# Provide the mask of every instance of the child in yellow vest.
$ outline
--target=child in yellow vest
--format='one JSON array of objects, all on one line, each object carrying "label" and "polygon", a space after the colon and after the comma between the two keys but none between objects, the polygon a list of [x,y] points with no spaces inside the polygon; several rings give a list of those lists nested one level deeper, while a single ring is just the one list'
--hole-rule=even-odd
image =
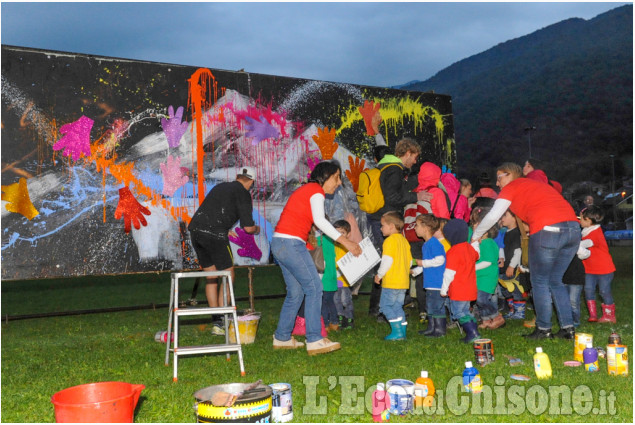
[{"label": "child in yellow vest", "polygon": [[380,310],[389,321],[392,332],[384,340],[402,340],[406,338],[406,317],[403,307],[406,291],[410,285],[410,269],[412,262],[412,257],[409,243],[402,233],[404,225],[403,217],[397,211],[391,211],[384,214],[381,218],[381,231],[385,238],[383,244],[381,262],[374,280],[376,284],[382,283],[382,289],[380,301]]}]

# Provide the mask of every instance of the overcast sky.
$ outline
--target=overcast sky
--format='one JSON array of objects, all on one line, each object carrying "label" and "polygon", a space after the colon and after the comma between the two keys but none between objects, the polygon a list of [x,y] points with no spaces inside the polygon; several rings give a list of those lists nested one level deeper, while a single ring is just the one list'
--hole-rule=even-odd
[{"label": "overcast sky", "polygon": [[229,70],[243,69],[248,72],[378,86],[392,86],[415,80],[425,80],[453,63],[486,50],[502,42],[525,35],[565,19],[575,17],[587,19],[627,3],[592,3],[588,2],[546,3],[517,2],[507,3],[185,3],[159,2],[129,3],[20,3],[3,1],[1,7],[1,44]]}]

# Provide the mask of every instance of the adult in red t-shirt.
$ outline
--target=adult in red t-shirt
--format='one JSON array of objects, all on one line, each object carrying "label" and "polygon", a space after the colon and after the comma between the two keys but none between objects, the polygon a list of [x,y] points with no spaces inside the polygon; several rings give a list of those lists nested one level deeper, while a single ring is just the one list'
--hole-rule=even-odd
[{"label": "adult in red t-shirt", "polygon": [[[551,338],[555,336],[570,339],[575,338],[571,306],[567,290],[562,282],[562,278],[578,248],[581,239],[580,226],[574,211],[570,204],[552,186],[530,179],[522,178],[522,169],[517,163],[505,163],[497,168],[497,184],[501,189],[492,209],[475,230],[472,237],[473,241],[479,240],[482,235],[500,219],[508,208],[529,226],[529,264],[536,317],[536,330],[531,334],[526,336],[532,339]],[[557,313],[561,330],[552,335],[551,328],[552,297]]]},{"label": "adult in red t-shirt", "polygon": [[341,184],[341,168],[334,162],[319,162],[313,170],[308,183],[295,190],[289,198],[282,212],[272,238],[271,251],[282,271],[286,286],[287,292],[280,314],[278,325],[273,338],[273,349],[295,349],[303,345],[291,336],[297,314],[304,298],[305,303],[306,347],[309,355],[324,353],[340,349],[340,344],[321,337],[321,311],[323,286],[312,258],[307,248],[307,240],[313,224],[331,239],[339,243],[356,256],[361,255],[361,249],[358,244],[348,239],[332,226],[324,214],[325,194],[333,194]]}]

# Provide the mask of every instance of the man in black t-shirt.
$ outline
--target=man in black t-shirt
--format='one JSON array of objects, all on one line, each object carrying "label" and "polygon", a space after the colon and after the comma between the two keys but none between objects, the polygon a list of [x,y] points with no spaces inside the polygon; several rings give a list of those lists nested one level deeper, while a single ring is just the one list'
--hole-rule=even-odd
[{"label": "man in black t-shirt", "polygon": [[[252,200],[249,191],[255,181],[255,170],[250,167],[242,167],[235,181],[219,183],[211,189],[195,213],[188,227],[194,249],[197,255],[200,265],[204,271],[227,270],[231,272],[233,281],[234,271],[232,254],[228,235],[237,236],[231,227],[239,220],[244,231],[249,234],[259,234],[260,228],[254,222],[252,216]],[[208,278],[205,292],[209,307],[219,307],[220,293],[216,278]]]}]

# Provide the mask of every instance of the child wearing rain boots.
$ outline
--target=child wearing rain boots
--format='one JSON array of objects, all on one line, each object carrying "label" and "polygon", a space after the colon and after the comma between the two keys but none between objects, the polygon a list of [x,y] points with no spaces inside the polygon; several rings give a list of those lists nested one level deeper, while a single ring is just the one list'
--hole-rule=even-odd
[{"label": "child wearing rain boots", "polygon": [[440,296],[449,296],[452,320],[457,320],[464,330],[466,335],[462,342],[469,343],[480,337],[477,327],[476,320],[470,311],[470,302],[477,300],[477,292],[475,264],[479,258],[478,241],[471,245],[467,242],[468,238],[468,226],[465,221],[458,219],[453,219],[448,221],[443,230],[445,237],[451,246],[446,255],[446,267],[443,278],[443,285],[440,292]]},{"label": "child wearing rain boots", "polygon": [[[589,245],[591,240],[592,244],[588,249],[591,255],[583,261],[586,274],[584,291],[589,312],[589,322],[607,322],[616,323],[615,306],[611,290],[611,283],[616,270],[604,235],[600,225],[604,217],[601,207],[591,205],[580,212],[580,222],[582,229],[582,244]],[[595,297],[596,287],[599,287],[599,291],[603,301],[602,308],[602,317],[598,319],[597,314]]]},{"label": "child wearing rain boots", "polygon": [[424,331],[419,331],[419,334],[430,337],[440,337],[446,335],[446,310],[447,298],[441,297],[440,292],[443,281],[443,275],[445,268],[446,252],[441,242],[434,235],[439,229],[440,224],[438,218],[431,214],[421,214],[416,219],[415,230],[417,235],[425,240],[425,242],[422,247],[422,260],[416,260],[419,267],[413,269],[413,274],[423,273],[423,282],[426,293],[426,309],[428,313],[428,328]]},{"label": "child wearing rain boots", "polygon": [[[489,329],[493,330],[505,326],[505,320],[502,315],[498,311],[498,298],[496,292],[498,284],[498,270],[499,248],[494,239],[498,234],[498,225],[494,224],[485,234],[481,239],[480,246],[479,259],[476,264],[477,296],[477,304],[482,322],[478,327],[480,329]],[[492,209],[488,207],[480,206],[473,209],[471,213],[470,223],[473,229],[476,228],[483,218]]]},{"label": "child wearing rain boots", "polygon": [[412,257],[409,243],[402,233],[404,225],[403,217],[397,211],[391,211],[384,214],[381,218],[381,232],[385,238],[382,247],[382,259],[374,279],[374,283],[383,285],[380,300],[380,310],[388,320],[391,327],[391,333],[383,339],[390,341],[406,339],[406,330],[407,324],[406,317],[403,307],[406,291],[410,285],[410,267],[412,263]]}]

